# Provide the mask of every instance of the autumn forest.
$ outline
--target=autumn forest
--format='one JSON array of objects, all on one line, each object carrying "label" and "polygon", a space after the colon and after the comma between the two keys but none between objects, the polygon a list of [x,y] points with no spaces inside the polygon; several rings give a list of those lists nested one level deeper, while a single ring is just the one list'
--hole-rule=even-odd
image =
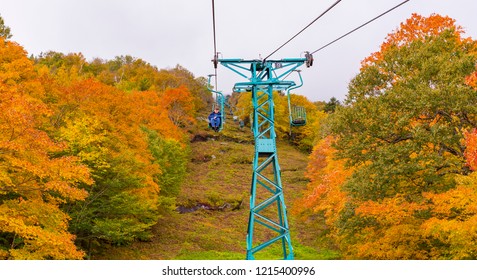
[{"label": "autumn forest", "polygon": [[[245,121],[245,129],[232,122],[221,135],[210,131],[205,120],[215,100],[207,87],[207,78],[198,77],[180,65],[170,69],[160,69],[139,58],[125,55],[109,60],[98,58],[88,60],[80,53],[65,54],[51,51],[35,55],[28,54],[20,43],[13,40],[14,31],[0,17],[0,259],[67,259],[116,258],[107,253],[153,242],[166,243],[175,236],[164,221],[183,219],[177,208],[184,203],[185,186],[193,187],[194,181],[187,179],[192,167],[204,162],[209,166],[215,157],[198,153],[196,143],[223,145],[221,153],[232,152],[234,142],[251,148],[249,116],[252,110],[250,93],[233,93],[227,98],[239,118]],[[303,169],[295,168],[302,175],[290,184],[304,186],[294,191],[289,210],[293,221],[301,225],[296,234],[299,252],[331,252],[328,257],[316,254],[307,258],[363,259],[477,259],[477,105],[477,41],[465,35],[464,29],[448,17],[434,14],[428,17],[414,14],[385,38],[378,51],[363,59],[359,73],[349,82],[347,98],[343,101],[313,102],[296,92],[291,96],[293,103],[307,108],[308,125],[289,133],[287,97],[278,91],[274,97],[276,114],[275,127],[280,144],[302,155]],[[215,206],[229,205],[226,215],[247,216],[247,198],[226,199],[219,192],[207,194],[220,202]],[[228,158],[250,172],[249,154],[237,150],[237,155]],[[222,223],[217,235],[231,235],[235,230]],[[244,239],[227,250],[243,254]],[[202,218],[213,219],[214,210],[198,210]],[[232,177],[238,170],[222,167],[221,172]],[[201,250],[191,239],[184,243],[192,250]],[[221,254],[202,257],[220,260]],[[157,258],[175,258],[179,255],[162,255]],[[200,137],[213,140],[198,143]],[[245,183],[241,188],[246,192],[250,186]]]}]

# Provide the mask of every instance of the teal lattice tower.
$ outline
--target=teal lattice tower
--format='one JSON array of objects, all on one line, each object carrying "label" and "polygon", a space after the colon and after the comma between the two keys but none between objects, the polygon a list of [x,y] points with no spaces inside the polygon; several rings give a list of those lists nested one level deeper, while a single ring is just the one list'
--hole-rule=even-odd
[{"label": "teal lattice tower", "polygon": [[255,260],[255,254],[264,249],[276,243],[283,253],[283,259],[293,259],[294,257],[282,184],[276,142],[273,94],[278,91],[284,91],[296,85],[294,81],[286,80],[290,73],[303,64],[307,60],[303,58],[292,58],[294,59],[270,60],[266,61],[256,60],[230,59],[217,59],[222,64],[249,81],[235,84],[234,91],[248,91],[252,93],[253,113],[252,128],[254,136],[255,150],[253,162],[253,169],[250,200],[250,210],[247,237],[247,260]]}]

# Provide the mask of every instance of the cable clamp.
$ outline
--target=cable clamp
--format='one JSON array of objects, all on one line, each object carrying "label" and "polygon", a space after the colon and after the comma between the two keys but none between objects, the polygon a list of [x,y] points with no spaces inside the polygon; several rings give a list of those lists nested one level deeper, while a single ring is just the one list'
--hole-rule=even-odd
[{"label": "cable clamp", "polygon": [[217,69],[218,63],[218,53],[219,55],[218,51],[216,54],[215,52],[214,59],[212,61],[214,65],[214,68]]},{"label": "cable clamp", "polygon": [[313,60],[314,62],[313,56],[310,52],[306,51],[305,52],[306,63],[306,67],[308,67],[308,68],[312,66],[313,64]]}]

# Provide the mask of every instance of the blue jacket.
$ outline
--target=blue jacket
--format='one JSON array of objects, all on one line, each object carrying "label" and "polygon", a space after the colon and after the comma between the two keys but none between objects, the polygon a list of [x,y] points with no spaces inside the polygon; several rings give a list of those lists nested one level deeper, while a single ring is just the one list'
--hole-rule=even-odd
[{"label": "blue jacket", "polygon": [[212,127],[219,127],[221,124],[221,114],[220,112],[214,113],[216,112],[212,112],[208,117],[209,122]]}]

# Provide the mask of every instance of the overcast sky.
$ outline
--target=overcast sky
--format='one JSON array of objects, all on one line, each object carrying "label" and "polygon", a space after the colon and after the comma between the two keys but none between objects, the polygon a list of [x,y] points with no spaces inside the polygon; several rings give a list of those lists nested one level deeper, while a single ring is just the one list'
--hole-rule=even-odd
[{"label": "overcast sky", "polygon": [[[11,29],[13,36],[11,40],[16,41],[30,53],[35,55],[51,50],[65,53],[80,52],[89,60],[96,58],[111,59],[119,55],[130,55],[142,59],[160,68],[171,68],[180,64],[198,76],[207,76],[215,71],[211,62],[213,57],[212,0],[0,0],[0,14]],[[312,68],[301,67],[305,85],[294,92],[306,96],[313,101],[327,101],[333,96],[341,100],[345,98],[349,81],[358,73],[361,60],[379,49],[387,34],[394,30],[414,12],[426,16],[435,13],[452,17],[465,29],[467,36],[477,39],[477,0],[412,0],[406,4],[329,47],[315,54],[315,62]],[[254,59],[267,56],[333,4],[337,0],[215,0],[217,48],[224,58],[235,58]],[[403,1],[401,0],[344,0],[299,36],[270,58],[275,59],[301,57],[304,51],[313,51]],[[218,66],[218,89],[229,95],[235,82],[244,81],[225,67]]]}]

